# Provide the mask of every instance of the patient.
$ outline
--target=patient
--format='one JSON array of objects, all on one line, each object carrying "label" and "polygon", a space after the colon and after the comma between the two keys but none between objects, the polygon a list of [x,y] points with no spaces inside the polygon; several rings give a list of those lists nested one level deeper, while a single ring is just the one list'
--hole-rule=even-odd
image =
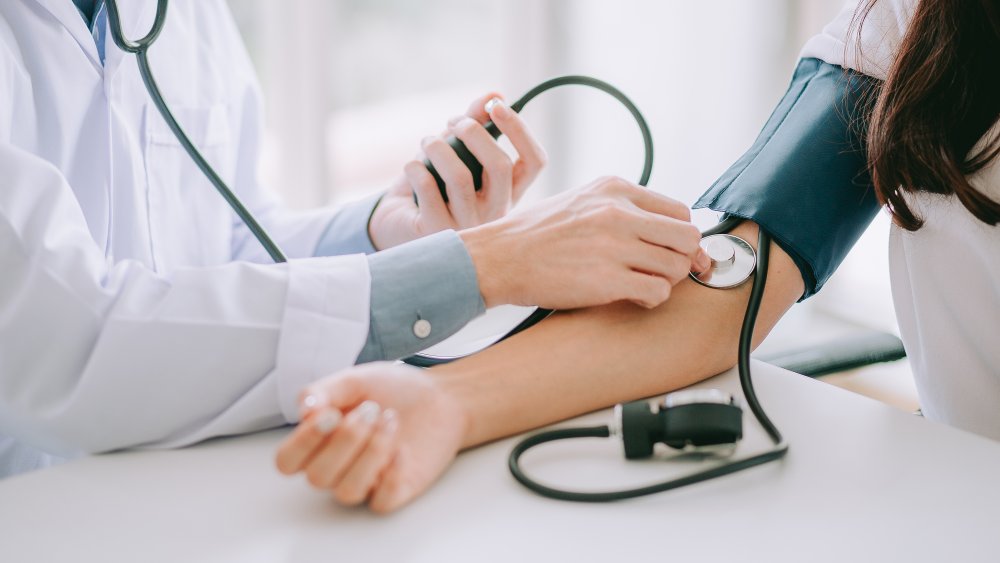
[{"label": "patient", "polygon": [[[894,298],[902,336],[910,355],[925,415],[1000,440],[1000,353],[993,340],[1000,329],[1000,264],[993,260],[1000,245],[1000,130],[996,129],[1000,112],[1000,10],[993,1],[868,0],[859,8],[850,7],[806,45],[791,86],[752,148],[709,191],[698,204],[748,219],[733,232],[753,244],[759,224],[773,237],[772,260],[754,341],[759,342],[793,303],[818,291],[883,204],[893,214],[890,253]],[[559,313],[535,327],[473,357],[428,371],[383,362],[349,369],[308,387],[302,398],[303,421],[276,454],[279,469],[286,474],[304,472],[313,486],[330,491],[339,502],[350,505],[365,503],[378,513],[395,510],[428,489],[460,450],[614,404],[670,391],[726,370],[736,363],[736,345],[750,286],[714,291],[684,279],[675,285],[668,301],[652,311],[624,303]]]}]

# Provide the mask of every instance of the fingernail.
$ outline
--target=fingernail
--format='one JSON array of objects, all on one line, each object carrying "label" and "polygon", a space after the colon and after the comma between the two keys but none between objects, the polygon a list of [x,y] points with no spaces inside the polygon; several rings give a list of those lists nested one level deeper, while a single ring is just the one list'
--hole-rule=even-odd
[{"label": "fingernail", "polygon": [[487,101],[484,108],[487,114],[492,114],[494,109],[499,107],[506,108],[506,105],[503,100],[497,97],[494,97]]},{"label": "fingernail", "polygon": [[313,423],[316,430],[322,434],[328,434],[334,430],[340,423],[343,417],[341,412],[336,409],[328,409],[320,412],[314,419]]},{"label": "fingernail", "polygon": [[398,427],[398,416],[395,410],[390,408],[383,411],[381,419],[381,424],[384,431],[390,433],[394,432]]},{"label": "fingernail", "polygon": [[373,424],[378,418],[381,412],[381,408],[376,402],[368,400],[359,405],[351,414],[351,415],[364,424]]},{"label": "fingernail", "polygon": [[303,407],[308,410],[313,409],[319,406],[321,402],[319,396],[315,394],[310,393],[303,398],[302,403]]},{"label": "fingernail", "polygon": [[703,273],[711,268],[711,260],[707,254],[704,250],[699,250],[696,262],[697,261],[698,273]]},{"label": "fingernail", "polygon": [[453,117],[448,120],[448,126],[450,127],[455,125],[464,119],[466,117],[463,115],[459,115]]}]

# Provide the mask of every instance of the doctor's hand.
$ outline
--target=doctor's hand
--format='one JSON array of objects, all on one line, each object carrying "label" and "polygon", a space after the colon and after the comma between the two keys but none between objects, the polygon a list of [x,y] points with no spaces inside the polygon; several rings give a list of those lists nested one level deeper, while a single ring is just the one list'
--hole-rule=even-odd
[{"label": "doctor's hand", "polygon": [[[405,165],[403,174],[393,185],[374,211],[369,226],[369,234],[376,248],[381,250],[446,229],[460,230],[480,225],[504,216],[518,201],[546,164],[547,156],[518,114],[511,110],[496,93],[491,93],[474,101],[466,114],[450,120],[446,131],[438,136],[424,138],[422,145],[422,153]],[[451,134],[463,142],[483,166],[482,190],[475,192],[472,174],[445,140]],[[482,126],[490,119],[510,141],[519,155],[513,161]],[[427,157],[445,182],[449,202],[444,201],[433,177],[422,162]]]},{"label": "doctor's hand", "polygon": [[382,513],[396,510],[429,488],[448,466],[461,448],[467,424],[465,412],[456,399],[449,395],[431,374],[413,367],[388,363],[373,363],[351,368],[312,384],[302,395],[303,418],[299,425],[280,445],[276,458],[277,469],[287,475],[303,472],[313,487],[330,492],[339,503],[350,506],[367,503],[372,510]]},{"label": "doctor's hand", "polygon": [[497,221],[460,233],[475,265],[482,295],[487,307],[503,304],[532,305],[550,309],[569,309],[601,305],[619,301],[630,301],[648,308],[658,306],[669,298],[673,286],[685,279],[690,271],[701,272],[710,267],[710,260],[700,247],[700,232],[690,221],[690,210],[682,203],[619,178],[601,178],[582,189],[563,193],[511,214]]}]

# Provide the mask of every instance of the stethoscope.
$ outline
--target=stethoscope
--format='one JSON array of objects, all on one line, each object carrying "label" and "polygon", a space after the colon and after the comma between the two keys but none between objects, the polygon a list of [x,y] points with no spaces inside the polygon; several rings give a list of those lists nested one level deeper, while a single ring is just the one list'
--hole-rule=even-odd
[{"label": "stethoscope", "polygon": [[[590,437],[613,437],[621,440],[627,459],[652,457],[656,443],[680,450],[709,453],[723,459],[733,455],[737,443],[742,437],[742,409],[733,396],[720,390],[684,390],[672,393],[655,405],[643,400],[616,405],[611,425],[555,429],[538,433],[521,440],[510,453],[508,463],[511,474],[527,488],[546,497],[574,501],[601,502],[644,496],[712,479],[782,458],[789,447],[759,403],[751,381],[750,358],[753,332],[763,296],[768,268],[770,238],[761,228],[756,252],[744,239],[728,234],[744,219],[731,216],[703,233],[702,246],[712,260],[712,267],[704,273],[690,275],[696,282],[707,287],[722,289],[737,287],[753,277],[751,292],[738,343],[738,372],[744,398],[752,413],[774,443],[772,449],[740,459],[725,461],[681,477],[637,488],[602,492],[569,491],[540,484],[525,473],[520,463],[521,456],[532,447],[557,440]],[[119,49],[136,55],[141,78],[155,106],[189,156],[276,263],[286,262],[287,258],[233,191],[229,188],[188,137],[169,109],[152,74],[148,59],[148,51],[163,30],[169,0],[157,0],[157,10],[149,34],[133,42],[125,37],[116,0],[106,0],[112,37]],[[652,135],[640,111],[622,92],[605,82],[585,76],[565,76],[546,81],[532,89],[510,106],[519,113],[529,101],[547,90],[566,85],[582,85],[606,92],[625,106],[636,120],[643,138],[645,153],[643,170],[638,184],[646,186],[651,173],[653,157]],[[476,190],[481,187],[482,166],[456,137],[447,140],[473,174]],[[498,340],[503,340],[536,324],[550,315],[553,311],[538,309]],[[458,359],[419,355],[403,360],[413,365],[427,367]],[[429,161],[424,161],[447,202],[444,183]],[[484,126],[495,139],[501,132],[490,122]]]}]

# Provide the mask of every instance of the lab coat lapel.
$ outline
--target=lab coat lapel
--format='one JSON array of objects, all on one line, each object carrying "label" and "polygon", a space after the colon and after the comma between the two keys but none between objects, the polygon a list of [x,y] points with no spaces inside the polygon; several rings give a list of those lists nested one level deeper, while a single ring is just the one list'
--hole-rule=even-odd
[{"label": "lab coat lapel", "polygon": [[29,0],[37,3],[49,12],[69,33],[75,39],[94,65],[100,70],[101,66],[95,42],[84,20],[79,11],[71,0]]}]

